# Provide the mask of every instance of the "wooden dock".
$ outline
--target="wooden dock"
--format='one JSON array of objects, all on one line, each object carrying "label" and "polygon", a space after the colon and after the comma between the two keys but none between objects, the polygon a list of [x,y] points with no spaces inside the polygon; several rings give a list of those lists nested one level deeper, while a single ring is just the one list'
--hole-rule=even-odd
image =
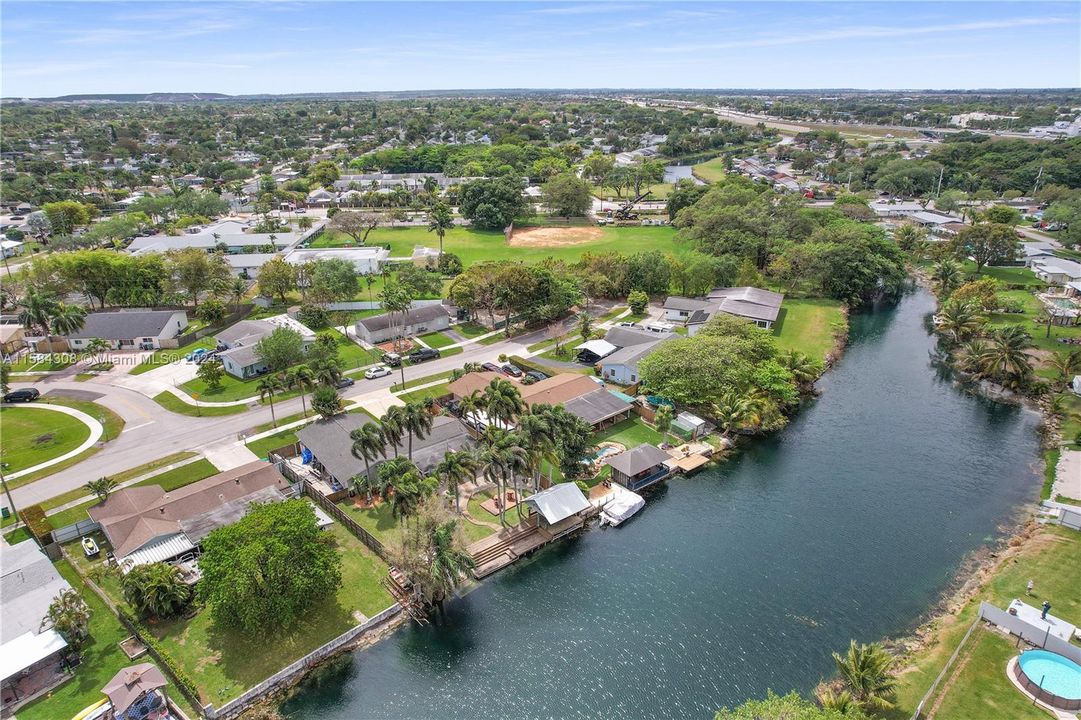
[{"label": "wooden dock", "polygon": [[514,527],[504,529],[467,547],[475,563],[474,574],[478,579],[486,577],[512,564],[517,560],[558,539],[583,528],[590,517],[596,514],[596,511],[581,515],[572,516],[551,527],[544,529],[537,526],[535,516]]}]

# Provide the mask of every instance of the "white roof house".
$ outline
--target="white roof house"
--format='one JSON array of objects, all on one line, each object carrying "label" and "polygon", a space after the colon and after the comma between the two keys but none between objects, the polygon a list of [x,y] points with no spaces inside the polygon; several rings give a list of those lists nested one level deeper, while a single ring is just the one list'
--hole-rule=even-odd
[{"label": "white roof house", "polygon": [[1081,280],[1081,263],[1055,256],[1042,256],[1031,259],[1031,266],[1036,275],[1045,282],[1062,285]]},{"label": "white roof house", "polygon": [[0,645],[0,680],[5,680],[66,647],[66,641],[52,629],[42,630],[41,624],[53,599],[70,585],[60,574],[34,541],[29,540],[13,545],[0,543]]},{"label": "white roof house", "polygon": [[284,257],[285,261],[294,265],[300,265],[311,261],[331,259],[340,259],[352,262],[358,274],[376,274],[380,272],[383,263],[387,261],[390,256],[390,251],[383,247],[377,246],[366,246],[351,248],[300,248],[289,251]]},{"label": "white roof house", "polygon": [[542,516],[550,526],[559,522],[590,508],[590,503],[574,482],[564,482],[552,486],[525,499],[524,503]]}]

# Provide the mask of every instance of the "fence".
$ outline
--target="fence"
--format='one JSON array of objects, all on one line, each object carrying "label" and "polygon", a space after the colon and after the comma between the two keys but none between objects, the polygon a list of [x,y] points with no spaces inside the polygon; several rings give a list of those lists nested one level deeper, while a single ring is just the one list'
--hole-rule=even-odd
[{"label": "fence", "polygon": [[1042,503],[1041,511],[1042,509],[1048,517],[1049,521],[1072,529],[1081,531],[1081,507],[1073,506],[1045,499]]},{"label": "fence", "polygon": [[228,326],[233,324],[246,317],[252,312],[254,305],[250,304],[245,304],[227,315],[218,323],[212,326],[208,326],[182,335],[175,338],[178,347],[186,345],[199,339],[213,334]]},{"label": "fence", "polygon": [[389,564],[393,564],[386,549],[381,542],[360,525],[334,503],[329,501],[321,493],[311,488],[306,481],[303,485],[305,494],[312,499],[323,509],[340,522],[364,544]]},{"label": "fence", "polygon": [[928,700],[933,696],[941,682],[956,660],[960,652],[967,642],[970,636],[979,624],[981,618],[977,617],[970,626],[962,639],[926,693],[920,701],[915,712],[910,720],[919,720],[922,714],[923,709]]},{"label": "fence", "polygon": [[227,720],[240,714],[252,703],[286,685],[312,667],[356,640],[364,633],[400,613],[401,606],[395,603],[378,614],[327,643],[224,705],[216,710],[212,705],[204,709],[206,716],[212,720]]},{"label": "fence", "polygon": [[1081,663],[1081,647],[1076,646],[1061,638],[1050,634],[1050,626],[1043,628],[1033,625],[1021,618],[986,602],[982,602],[980,606],[980,617],[990,622],[1029,643],[1066,657],[1077,663]]},{"label": "fence", "polygon": [[100,530],[100,524],[92,520],[88,519],[78,521],[75,523],[52,531],[55,542],[63,544]]}]

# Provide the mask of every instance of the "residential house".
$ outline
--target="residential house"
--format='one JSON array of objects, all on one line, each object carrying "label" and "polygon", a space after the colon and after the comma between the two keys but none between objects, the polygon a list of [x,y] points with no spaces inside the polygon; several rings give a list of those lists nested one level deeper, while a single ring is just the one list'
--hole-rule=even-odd
[{"label": "residential house", "polygon": [[438,264],[440,254],[438,248],[434,248],[421,245],[416,245],[413,250],[411,257],[411,261],[416,265],[428,269],[435,269]]},{"label": "residential house", "polygon": [[1056,256],[1041,256],[1032,259],[1030,266],[1039,279],[1053,285],[1066,286],[1073,282],[1081,280],[1081,263]]},{"label": "residential house", "polygon": [[101,526],[123,573],[140,564],[184,561],[198,557],[200,542],[214,530],[234,523],[246,514],[253,503],[267,503],[283,500],[291,491],[289,484],[274,465],[263,461],[255,461],[168,492],[158,485],[133,486],[114,491],[104,502],[89,508],[88,515]]},{"label": "residential house", "polygon": [[576,354],[576,359],[584,364],[595,365],[602,359],[617,351],[618,347],[607,341],[602,339],[595,339],[587,341],[575,346]]},{"label": "residential house", "polygon": [[600,376],[606,380],[622,385],[632,385],[639,382],[638,362],[653,351],[660,343],[673,338],[676,334],[669,332],[656,333],[646,329],[622,327],[610,328],[605,337],[605,341],[620,348],[613,353],[601,359],[597,364]]},{"label": "residential house", "polygon": [[1046,241],[1035,241],[1031,242],[1023,242],[1019,244],[1019,251],[1018,258],[1023,261],[1026,267],[1032,267],[1035,261],[1051,259],[1055,257],[1054,253],[1055,245]]},{"label": "residential house", "polygon": [[921,204],[917,202],[892,202],[883,200],[876,202],[870,204],[870,207],[877,217],[882,218],[909,217],[925,211],[925,207]]},{"label": "residential house", "polygon": [[265,373],[268,368],[265,362],[258,356],[256,349],[259,342],[279,328],[286,328],[299,334],[305,351],[315,342],[315,333],[296,320],[284,314],[261,320],[243,320],[219,332],[215,337],[221,350],[217,356],[221,361],[226,372],[240,379],[246,379]]},{"label": "residential house", "polygon": [[760,328],[771,329],[777,318],[784,298],[783,294],[752,287],[714,288],[706,298],[688,298],[673,296],[668,297],[664,305],[666,319],[683,322],[688,327],[688,335],[693,336],[707,322],[718,313],[739,317],[752,321]]},{"label": "residential house", "polygon": [[0,240],[0,255],[4,258],[11,258],[22,254],[25,248],[25,244],[22,242],[4,238]]},{"label": "residential house", "polygon": [[32,539],[13,545],[0,542],[0,689],[5,717],[22,700],[68,677],[60,667],[60,659],[68,644],[59,633],[43,624],[53,599],[71,586],[58,572],[50,560]]},{"label": "residential house", "polygon": [[[296,432],[303,449],[311,453],[311,467],[330,483],[336,483],[342,488],[349,487],[354,476],[365,473],[365,462],[353,455],[350,433],[369,422],[369,418],[361,414],[342,414],[307,425]],[[415,436],[412,441],[412,460],[423,474],[430,474],[448,451],[458,451],[472,447],[473,441],[460,421],[450,416],[433,417],[433,427],[423,437]],[[409,454],[409,440],[406,434],[397,445],[387,443],[381,455],[369,463],[372,478],[376,478],[379,465],[396,456]]]},{"label": "residential house", "polygon": [[308,193],[306,201],[308,206],[319,207],[327,207],[337,202],[337,195],[323,188],[317,188]]},{"label": "residential house", "polygon": [[25,346],[25,331],[23,326],[15,324],[0,324],[0,354],[5,356],[10,355],[21,349]]},{"label": "residential house", "polygon": [[606,457],[604,463],[611,467],[611,479],[629,490],[636,491],[667,478],[671,471],[667,464],[671,459],[667,453],[654,445],[644,444],[620,453]]},{"label": "residential house", "polygon": [[397,338],[409,337],[447,329],[450,325],[450,313],[440,302],[411,308],[403,317],[396,313],[386,313],[358,320],[355,326],[357,337],[367,343],[375,345]]},{"label": "residential house", "polygon": [[64,336],[71,351],[81,351],[86,349],[92,339],[104,339],[112,349],[153,349],[177,347],[176,337],[188,326],[186,311],[181,310],[121,310],[87,314],[82,329]]},{"label": "residential house", "polygon": [[354,266],[356,273],[363,275],[381,273],[382,265],[389,259],[390,251],[379,245],[347,248],[293,249],[284,256],[285,261],[291,264],[298,265],[313,261],[329,259],[339,259],[351,262]]}]

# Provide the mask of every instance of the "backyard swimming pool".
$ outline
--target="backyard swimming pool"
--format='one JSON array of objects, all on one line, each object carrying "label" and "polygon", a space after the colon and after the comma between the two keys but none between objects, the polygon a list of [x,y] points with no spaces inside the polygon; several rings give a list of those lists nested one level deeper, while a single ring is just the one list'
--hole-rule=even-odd
[{"label": "backyard swimming pool", "polygon": [[1018,660],[1019,674],[1018,679],[1041,700],[1056,707],[1074,710],[1081,708],[1081,666],[1066,657],[1049,651],[1036,649],[1023,652]]}]

